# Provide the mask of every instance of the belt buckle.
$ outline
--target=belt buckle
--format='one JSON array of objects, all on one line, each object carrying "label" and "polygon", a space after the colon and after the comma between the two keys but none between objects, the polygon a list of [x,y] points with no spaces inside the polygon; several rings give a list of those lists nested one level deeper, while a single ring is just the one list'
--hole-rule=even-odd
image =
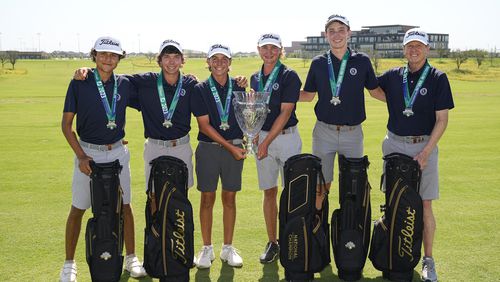
[{"label": "belt buckle", "polygon": [[421,143],[423,141],[423,137],[419,136],[415,136],[414,138],[413,136],[413,143]]},{"label": "belt buckle", "polygon": [[178,146],[177,145],[177,141],[179,140],[171,140],[170,142],[172,147]]},{"label": "belt buckle", "polygon": [[105,147],[108,151],[112,150],[113,146],[113,144],[106,144]]}]

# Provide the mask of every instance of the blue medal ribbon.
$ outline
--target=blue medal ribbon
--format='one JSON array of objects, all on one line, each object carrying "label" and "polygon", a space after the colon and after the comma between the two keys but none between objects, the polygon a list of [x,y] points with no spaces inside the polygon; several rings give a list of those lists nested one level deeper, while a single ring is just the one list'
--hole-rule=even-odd
[{"label": "blue medal ribbon", "polygon": [[226,98],[225,105],[222,105],[222,103],[214,82],[212,76],[210,76],[208,80],[211,92],[215,100],[220,119],[221,120],[221,124],[219,128],[225,131],[226,130],[230,127],[228,123],[229,114],[229,110],[231,102],[232,90],[232,82],[230,78],[228,76],[228,90]]},{"label": "blue medal ribbon", "polygon": [[117,84],[116,75],[113,74],[114,83],[113,90],[112,103],[110,105],[106,95],[105,89],[101,78],[97,69],[93,69],[94,73],[95,82],[98,89],[101,100],[108,120],[107,126],[111,131],[117,127],[116,122],[116,111],[117,91]]},{"label": "blue medal ribbon", "polygon": [[415,101],[422,86],[431,68],[430,63],[426,62],[424,69],[420,76],[416,85],[410,97],[409,93],[408,80],[408,75],[409,69],[408,65],[404,68],[402,80],[403,88],[403,94],[405,105],[405,109],[402,113],[408,117],[414,114],[412,109]]},{"label": "blue medal ribbon", "polygon": [[177,85],[174,96],[169,109],[166,101],[165,94],[163,86],[163,74],[162,70],[158,73],[157,84],[158,93],[163,114],[164,118],[163,126],[167,128],[172,127],[172,118],[176,108],[182,88],[182,83],[183,77],[181,72],[179,72],[179,77]]},{"label": "blue medal ribbon", "polygon": [[275,81],[276,81],[279,70],[282,64],[281,64],[280,60],[278,60],[270,74],[268,79],[264,87],[263,83],[263,79],[264,75],[262,69],[259,73],[257,77],[258,83],[259,81],[259,86],[258,91],[261,92],[269,92],[269,95],[266,102],[269,106],[270,97],[271,99],[272,89],[272,85],[274,85]]},{"label": "blue medal ribbon", "polygon": [[332,98],[330,102],[335,106],[341,103],[339,96],[342,83],[344,78],[347,62],[350,55],[349,49],[348,51],[347,49],[342,59],[337,80],[335,77],[332,60],[330,55],[331,51],[327,52],[328,69],[330,86],[332,94]]}]

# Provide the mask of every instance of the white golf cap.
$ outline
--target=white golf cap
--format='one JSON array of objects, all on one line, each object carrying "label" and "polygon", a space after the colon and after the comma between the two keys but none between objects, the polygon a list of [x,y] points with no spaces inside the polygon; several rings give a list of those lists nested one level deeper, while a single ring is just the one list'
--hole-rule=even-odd
[{"label": "white golf cap", "polygon": [[403,46],[413,41],[418,41],[424,44],[425,45],[429,45],[429,38],[427,33],[422,30],[418,28],[413,28],[408,30],[405,34],[403,42]]},{"label": "white golf cap", "polygon": [[182,54],[183,54],[183,50],[180,44],[176,41],[171,39],[166,39],[168,40],[163,41],[160,47],[159,52],[160,54],[166,47],[171,46],[175,48]]},{"label": "white golf cap", "polygon": [[122,49],[120,41],[114,38],[108,36],[104,36],[97,39],[94,45],[94,50],[98,52],[107,52],[114,53],[120,55],[124,55],[124,51]]},{"label": "white golf cap", "polygon": [[350,26],[349,22],[347,18],[341,15],[335,14],[329,16],[325,24],[325,30],[332,22],[337,21],[342,23],[349,27],[351,27]]},{"label": "white golf cap", "polygon": [[208,52],[207,54],[207,58],[211,58],[213,55],[217,54],[221,54],[227,57],[227,58],[231,58],[231,51],[229,47],[221,44],[215,44],[210,47]]},{"label": "white golf cap", "polygon": [[280,48],[282,48],[282,44],[280,36],[278,34],[268,33],[266,34],[264,34],[259,38],[258,43],[258,47],[261,47],[265,45],[270,44]]}]

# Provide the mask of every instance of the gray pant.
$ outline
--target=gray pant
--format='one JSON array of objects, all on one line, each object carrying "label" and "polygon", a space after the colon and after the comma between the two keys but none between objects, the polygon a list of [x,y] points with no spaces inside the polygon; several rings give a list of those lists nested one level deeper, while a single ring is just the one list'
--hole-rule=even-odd
[{"label": "gray pant", "polygon": [[[256,162],[258,174],[259,186],[260,190],[266,190],[277,186],[278,177],[280,173],[283,186],[283,168],[284,164],[290,157],[301,153],[302,143],[299,133],[296,127],[289,128],[290,133],[280,134],[273,140],[268,148],[268,156],[260,161],[256,158]],[[264,140],[268,133],[267,131],[261,131],[259,134],[259,144]]]},{"label": "gray pant", "polygon": [[313,130],[313,143],[312,148],[313,154],[321,158],[322,166],[322,170],[326,183],[329,183],[333,181],[334,162],[337,153],[349,158],[359,158],[363,157],[363,133],[361,125],[351,126],[343,126],[327,124],[323,122],[317,121]]},{"label": "gray pant", "polygon": [[[435,200],[439,198],[438,160],[438,147],[436,146],[431,153],[428,159],[427,165],[422,172],[420,188],[420,195],[423,200]],[[390,132],[389,131],[383,142],[382,147],[383,154],[384,156],[395,152],[402,153],[407,155],[413,157],[422,151],[426,144],[429,137],[427,136],[423,136],[423,142],[413,143],[411,139],[405,140],[405,137],[397,136]],[[385,162],[384,164],[384,170],[385,168]]]}]

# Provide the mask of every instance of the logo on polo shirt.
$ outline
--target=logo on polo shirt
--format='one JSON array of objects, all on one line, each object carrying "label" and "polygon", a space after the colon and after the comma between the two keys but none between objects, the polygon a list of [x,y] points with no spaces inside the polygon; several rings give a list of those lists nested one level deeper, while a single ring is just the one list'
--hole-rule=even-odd
[{"label": "logo on polo shirt", "polygon": [[349,69],[351,70],[349,71],[352,76],[356,75],[357,73],[357,69],[353,67],[354,68]]},{"label": "logo on polo shirt", "polygon": [[419,95],[425,96],[427,93],[428,92],[426,88],[422,88],[423,89],[420,89],[419,93],[421,94]]},{"label": "logo on polo shirt", "polygon": [[181,89],[180,92],[180,96],[185,96],[186,92],[185,89]]},{"label": "logo on polo shirt", "polygon": [[121,95],[118,93],[117,92],[116,100],[119,101],[121,100]]},{"label": "logo on polo shirt", "polygon": [[279,84],[278,83],[274,83],[272,87],[272,89],[276,91],[277,90],[279,89]]}]

